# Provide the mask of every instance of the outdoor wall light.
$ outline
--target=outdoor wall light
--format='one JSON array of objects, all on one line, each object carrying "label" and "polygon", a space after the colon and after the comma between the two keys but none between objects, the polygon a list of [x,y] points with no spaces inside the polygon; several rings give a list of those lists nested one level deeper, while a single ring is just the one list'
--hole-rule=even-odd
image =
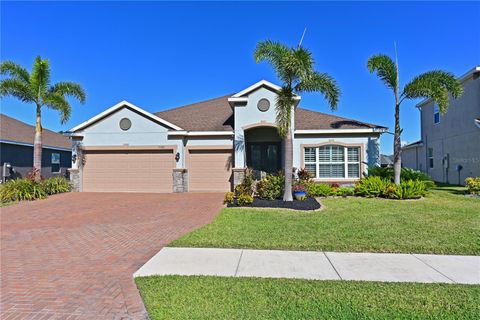
[{"label": "outdoor wall light", "polygon": [[178,151],[175,156],[175,160],[178,162],[180,158],[180,154]]},{"label": "outdoor wall light", "polygon": [[72,154],[72,162],[75,163],[77,159],[77,155],[76,154]]}]

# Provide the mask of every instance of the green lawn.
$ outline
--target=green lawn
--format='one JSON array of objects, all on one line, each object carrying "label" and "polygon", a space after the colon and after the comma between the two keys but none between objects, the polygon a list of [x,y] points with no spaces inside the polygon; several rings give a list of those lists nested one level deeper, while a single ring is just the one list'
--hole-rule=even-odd
[{"label": "green lawn", "polygon": [[136,278],[136,282],[146,307],[152,319],[478,319],[480,312],[480,286],[431,284],[383,283],[339,281],[314,281],[279,279],[197,277],[167,276],[159,277]]},{"label": "green lawn", "polygon": [[425,199],[412,201],[358,198],[333,198],[323,199],[324,210],[316,212],[302,212],[282,210],[238,209],[223,209],[219,216],[211,223],[171,243],[170,246],[189,247],[215,247],[238,248],[306,250],[344,251],[367,252],[402,252],[480,255],[480,199],[468,198],[462,195],[462,187],[442,186],[433,191]]}]

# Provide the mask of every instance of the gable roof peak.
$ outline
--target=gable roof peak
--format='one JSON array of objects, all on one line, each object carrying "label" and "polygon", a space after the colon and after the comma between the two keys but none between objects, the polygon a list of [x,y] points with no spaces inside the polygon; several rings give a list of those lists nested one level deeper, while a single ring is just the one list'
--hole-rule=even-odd
[{"label": "gable roof peak", "polygon": [[[265,87],[270,89],[276,92],[280,91],[282,87],[273,83],[263,79],[259,81],[245,89],[231,96],[231,98],[240,98],[258,89],[258,88]],[[295,94],[294,95],[295,98],[298,99],[301,97]]]},{"label": "gable roof peak", "polygon": [[163,124],[175,130],[183,130],[183,129],[145,110],[125,100],[121,101],[110,108],[88,120],[69,130],[68,132],[75,132],[85,128],[101,120],[119,110],[126,107],[130,108],[148,118]]}]

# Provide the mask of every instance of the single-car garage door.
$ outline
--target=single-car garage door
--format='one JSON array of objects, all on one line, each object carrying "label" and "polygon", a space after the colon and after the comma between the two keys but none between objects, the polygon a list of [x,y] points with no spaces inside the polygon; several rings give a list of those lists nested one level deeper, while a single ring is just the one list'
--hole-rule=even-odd
[{"label": "single-car garage door", "polygon": [[172,174],[174,166],[174,158],[172,150],[148,150],[142,151],[138,150],[117,150],[113,151],[85,151],[85,162],[83,170],[83,191],[88,192],[144,192],[149,193],[172,192],[173,179]]},{"label": "single-car garage door", "polygon": [[188,171],[189,179],[189,191],[207,191],[205,192],[216,191],[223,192],[230,191],[231,185],[232,150],[199,150],[191,149],[189,152]]}]

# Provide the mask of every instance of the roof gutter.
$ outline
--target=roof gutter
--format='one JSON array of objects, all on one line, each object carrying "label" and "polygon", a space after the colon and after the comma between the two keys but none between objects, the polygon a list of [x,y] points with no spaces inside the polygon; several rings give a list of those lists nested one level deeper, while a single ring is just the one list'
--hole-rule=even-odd
[{"label": "roof gutter", "polygon": [[295,130],[294,133],[297,134],[326,134],[347,133],[383,133],[387,132],[387,128],[381,127],[377,128],[359,129],[331,129],[309,130]]},{"label": "roof gutter", "polygon": [[167,136],[233,136],[235,132],[231,131],[169,131]]}]

